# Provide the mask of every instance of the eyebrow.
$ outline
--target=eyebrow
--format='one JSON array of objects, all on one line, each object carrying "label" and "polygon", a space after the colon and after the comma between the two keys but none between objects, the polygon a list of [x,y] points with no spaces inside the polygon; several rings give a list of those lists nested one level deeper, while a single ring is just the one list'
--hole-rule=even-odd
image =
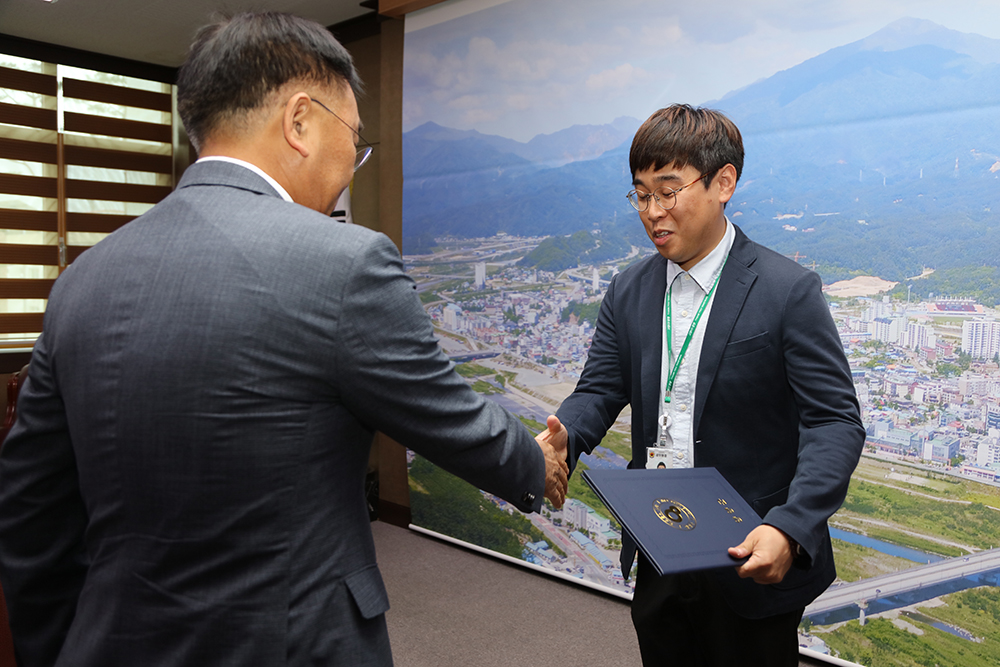
[{"label": "eyebrow", "polygon": [[[679,175],[671,173],[672,174],[659,175],[654,178],[654,183],[660,184],[666,182],[681,182],[682,180]],[[645,185],[639,178],[634,178],[632,184],[634,186]]]}]

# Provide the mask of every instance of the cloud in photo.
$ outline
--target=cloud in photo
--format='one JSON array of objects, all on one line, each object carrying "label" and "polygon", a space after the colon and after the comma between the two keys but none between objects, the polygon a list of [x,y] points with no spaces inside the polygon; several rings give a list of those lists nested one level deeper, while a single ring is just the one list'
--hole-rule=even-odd
[{"label": "cloud in photo", "polygon": [[429,27],[407,30],[404,63],[404,132],[428,121],[463,130],[471,129],[524,141],[577,124],[604,124],[621,115],[643,119],[658,108],[674,102],[705,104],[833,48],[864,38],[900,18],[911,16],[932,20],[948,28],[1000,38],[1000,11],[979,0],[958,0],[945,6],[925,0],[845,0],[836,4],[821,0],[761,0],[752,4],[734,0],[716,0],[711,6],[639,0],[602,1],[512,0],[498,4],[493,0],[481,11],[471,11],[480,0],[446,4],[454,18],[433,22],[433,7],[418,14],[412,25]]}]

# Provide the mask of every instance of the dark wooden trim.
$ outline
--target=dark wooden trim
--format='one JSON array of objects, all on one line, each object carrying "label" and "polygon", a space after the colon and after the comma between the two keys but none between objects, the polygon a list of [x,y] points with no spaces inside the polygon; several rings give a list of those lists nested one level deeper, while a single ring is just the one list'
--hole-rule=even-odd
[{"label": "dark wooden trim", "polygon": [[42,326],[44,317],[44,313],[0,313],[0,333],[4,334],[21,333],[33,333],[42,331]]},{"label": "dark wooden trim", "polygon": [[56,279],[22,279],[0,278],[0,294],[4,294],[4,298],[19,299],[47,299],[50,291]]},{"label": "dark wooden trim", "polygon": [[153,204],[157,203],[173,191],[170,186],[158,186],[111,182],[70,179],[66,179],[66,197],[73,199],[91,199],[113,201],[148,203]]},{"label": "dark wooden trim", "polygon": [[0,245],[0,264],[24,264],[58,266],[58,248],[54,245],[1,244]]},{"label": "dark wooden trim", "polygon": [[444,0],[379,0],[378,4],[379,8],[379,13],[388,17],[401,19],[408,13],[416,11],[442,2]]},{"label": "dark wooden trim", "polygon": [[57,181],[58,190],[57,195],[57,225],[59,268],[60,276],[68,264],[65,251],[67,231],[66,216],[68,210],[66,188],[67,173],[65,155],[65,134],[61,131],[57,136],[57,170],[58,174]]},{"label": "dark wooden trim", "polygon": [[55,109],[45,109],[5,103],[0,103],[0,123],[32,127],[49,130],[57,130],[57,113]]},{"label": "dark wooden trim", "polygon": [[0,87],[52,96],[56,96],[58,91],[58,84],[55,76],[51,75],[5,67],[0,67]]},{"label": "dark wooden trim", "polygon": [[403,197],[402,193],[403,173],[402,127],[403,109],[403,66],[404,20],[386,20],[382,25],[380,64],[380,103],[379,107],[380,141],[378,168],[379,172],[379,226],[377,230],[385,234],[401,249],[402,242]]},{"label": "dark wooden trim", "polygon": [[93,213],[77,213],[69,212],[67,216],[67,231],[72,232],[84,232],[111,233],[131,221],[136,216],[124,215],[116,215]]},{"label": "dark wooden trim", "polygon": [[154,110],[170,113],[172,109],[171,95],[121,86],[67,78],[63,78],[63,93],[65,97]]},{"label": "dark wooden trim", "polygon": [[53,211],[34,211],[15,209],[0,209],[0,228],[39,231],[48,231],[53,232],[57,231],[57,213]]},{"label": "dark wooden trim", "polygon": [[[28,351],[26,352],[5,352],[0,355],[0,373],[12,373],[20,371],[22,367],[30,362],[32,353]],[[0,342],[0,349],[14,347],[23,347],[25,343],[17,343],[13,341]]]},{"label": "dark wooden trim", "polygon": [[344,44],[379,35],[381,31],[380,24],[383,19],[377,13],[373,12],[340,22],[327,27],[337,40]]},{"label": "dark wooden trim", "polygon": [[0,137],[0,158],[31,161],[52,164],[57,164],[57,148],[56,144],[12,139]]},{"label": "dark wooden trim", "polygon": [[15,56],[52,63],[68,65],[105,72],[172,84],[176,83],[177,68],[147,63],[22,38],[0,33],[0,52]]},{"label": "dark wooden trim", "polygon": [[72,131],[91,134],[147,140],[168,143],[172,143],[172,126],[165,124],[159,124],[105,117],[73,112],[64,112],[64,128],[68,133]]},{"label": "dark wooden trim", "polygon": [[8,194],[27,196],[49,197],[53,198],[57,197],[57,178],[29,176],[10,174],[0,174],[0,192]]},{"label": "dark wooden trim", "polygon": [[[159,155],[80,146],[66,144],[63,149],[67,165],[109,168],[151,172],[163,174],[172,174],[173,164],[173,159],[171,155]],[[0,142],[0,156],[2,156],[3,144]]]},{"label": "dark wooden trim", "polygon": [[379,502],[379,520],[390,524],[405,528],[409,526],[412,521],[412,517],[411,508],[380,499]]}]

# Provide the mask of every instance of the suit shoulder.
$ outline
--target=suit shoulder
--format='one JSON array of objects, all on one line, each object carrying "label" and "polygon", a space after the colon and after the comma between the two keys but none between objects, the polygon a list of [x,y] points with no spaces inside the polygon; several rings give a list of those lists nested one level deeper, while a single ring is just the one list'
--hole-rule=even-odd
[{"label": "suit shoulder", "polygon": [[754,241],[749,241],[755,249],[758,260],[765,263],[770,267],[801,273],[809,272],[810,271],[792,259],[768,247]]},{"label": "suit shoulder", "polygon": [[768,276],[786,281],[795,282],[811,274],[819,279],[818,274],[793,260],[767,247],[750,240],[756,254],[756,260],[751,268],[759,275]]},{"label": "suit shoulder", "polygon": [[655,253],[629,266],[618,274],[616,278],[620,285],[625,285],[640,280],[666,261],[657,253]]}]

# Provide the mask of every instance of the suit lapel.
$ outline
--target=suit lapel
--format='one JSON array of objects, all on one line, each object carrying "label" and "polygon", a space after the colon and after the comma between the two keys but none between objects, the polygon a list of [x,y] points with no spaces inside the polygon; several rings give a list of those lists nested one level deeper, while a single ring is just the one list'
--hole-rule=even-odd
[{"label": "suit lapel", "polygon": [[653,263],[650,272],[641,282],[639,303],[640,359],[637,360],[640,371],[643,436],[638,449],[645,456],[645,447],[651,445],[657,436],[657,421],[662,357],[662,333],[666,287],[667,261],[661,257]]},{"label": "suit lapel", "polygon": [[718,285],[707,324],[698,368],[693,429],[696,442],[701,418],[707,397],[712,387],[722,356],[750,289],[757,276],[749,267],[757,259],[753,245],[741,230],[734,225],[736,236]]}]

